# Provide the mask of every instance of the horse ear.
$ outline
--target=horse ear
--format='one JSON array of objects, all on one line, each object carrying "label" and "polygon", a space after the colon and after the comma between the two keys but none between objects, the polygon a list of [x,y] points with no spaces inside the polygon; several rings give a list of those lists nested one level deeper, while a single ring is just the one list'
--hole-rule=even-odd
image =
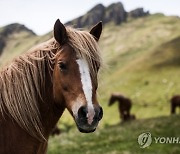
[{"label": "horse ear", "polygon": [[57,19],[54,26],[54,37],[57,42],[61,45],[65,44],[66,43],[68,36],[67,38],[67,34],[65,26],[61,23],[59,19]]},{"label": "horse ear", "polygon": [[100,37],[102,30],[102,21],[101,21],[93,27],[90,31],[90,35],[91,34],[95,37],[96,41],[98,41]]}]

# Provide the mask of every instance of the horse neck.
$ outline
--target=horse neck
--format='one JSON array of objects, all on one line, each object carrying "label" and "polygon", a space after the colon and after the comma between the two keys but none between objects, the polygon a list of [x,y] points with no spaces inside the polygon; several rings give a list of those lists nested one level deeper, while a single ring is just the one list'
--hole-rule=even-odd
[{"label": "horse neck", "polygon": [[124,101],[124,97],[118,96],[113,96],[112,100],[112,104],[115,104],[113,103],[118,102],[120,104],[122,104],[120,103]]},{"label": "horse neck", "polygon": [[110,103],[108,104],[113,105],[117,100],[117,98],[115,96],[111,96]]}]

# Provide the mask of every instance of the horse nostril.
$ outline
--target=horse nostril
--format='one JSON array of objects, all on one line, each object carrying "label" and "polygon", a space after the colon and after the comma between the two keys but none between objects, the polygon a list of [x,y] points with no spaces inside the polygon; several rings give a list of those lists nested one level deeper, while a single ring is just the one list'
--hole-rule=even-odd
[{"label": "horse nostril", "polygon": [[102,119],[103,115],[103,111],[102,107],[98,107],[96,110],[96,115],[97,116],[93,117],[99,121]]},{"label": "horse nostril", "polygon": [[78,113],[78,117],[81,118],[86,118],[87,112],[87,110],[86,106],[83,106],[79,108]]},{"label": "horse nostril", "polygon": [[102,119],[103,115],[103,111],[102,107],[100,107],[98,115],[98,120],[100,121]]}]

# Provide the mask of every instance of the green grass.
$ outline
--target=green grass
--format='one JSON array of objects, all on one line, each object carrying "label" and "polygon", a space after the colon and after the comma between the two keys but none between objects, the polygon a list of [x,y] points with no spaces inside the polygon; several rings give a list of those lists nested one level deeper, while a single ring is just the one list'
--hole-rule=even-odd
[{"label": "green grass", "polygon": [[8,38],[7,40],[7,44],[3,50],[3,53],[0,58],[0,66],[2,66],[6,65],[11,62],[12,59],[28,51],[29,49],[38,44],[48,40],[52,35],[53,34],[49,33],[43,36],[35,36],[27,32],[23,31],[19,33],[15,33]]},{"label": "green grass", "polygon": [[155,153],[160,154],[175,154],[180,153],[179,144],[162,144],[153,142],[150,146],[144,149],[140,148],[139,144],[137,143],[137,139],[140,134],[144,132],[150,132],[153,137],[179,137],[179,132],[180,122],[180,116],[162,116],[162,117],[132,121],[127,123],[119,124],[108,126],[102,129],[97,130],[94,134],[83,134],[79,133],[76,129],[72,129],[69,133],[63,133],[59,136],[53,137],[55,138],[50,138],[48,152],[48,154],[106,154],[140,154],[138,153],[153,154]]}]

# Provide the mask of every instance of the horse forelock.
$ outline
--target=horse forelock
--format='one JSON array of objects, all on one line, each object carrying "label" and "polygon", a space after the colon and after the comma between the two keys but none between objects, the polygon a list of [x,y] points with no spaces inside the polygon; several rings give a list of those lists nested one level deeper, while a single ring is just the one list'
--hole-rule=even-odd
[{"label": "horse forelock", "polygon": [[97,42],[89,32],[77,30],[70,27],[67,27],[68,43],[73,49],[76,52],[78,60],[79,59],[84,59],[87,61],[92,77],[96,77],[97,73],[97,67],[103,66],[102,65],[101,53]]}]

